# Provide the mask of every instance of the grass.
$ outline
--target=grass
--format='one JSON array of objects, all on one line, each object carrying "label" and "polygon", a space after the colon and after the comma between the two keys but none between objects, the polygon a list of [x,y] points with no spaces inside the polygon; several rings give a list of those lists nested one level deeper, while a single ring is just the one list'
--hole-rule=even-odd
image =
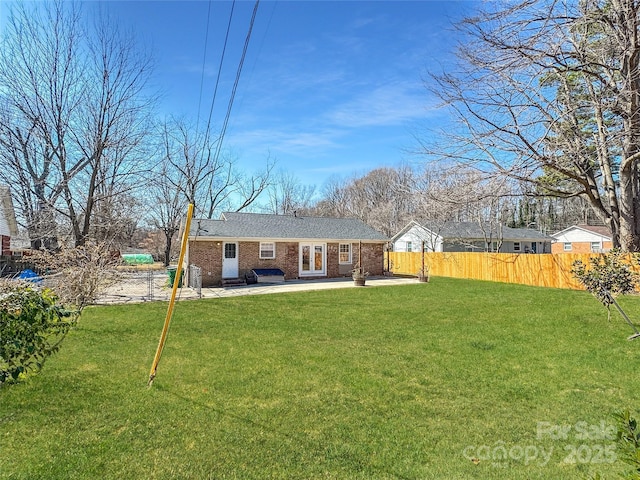
[{"label": "grass", "polygon": [[[37,377],[0,390],[0,479],[441,479],[583,479],[600,470],[608,479],[625,470],[606,428],[616,425],[611,414],[626,408],[637,409],[639,343],[627,342],[630,329],[616,315],[607,323],[605,309],[587,293],[481,282],[435,278],[428,284],[319,291],[179,302],[153,388],[145,387],[166,311],[166,303],[89,308],[60,351]],[[640,297],[620,300],[632,319],[640,312]],[[554,426],[572,427],[566,436],[555,435]]]}]

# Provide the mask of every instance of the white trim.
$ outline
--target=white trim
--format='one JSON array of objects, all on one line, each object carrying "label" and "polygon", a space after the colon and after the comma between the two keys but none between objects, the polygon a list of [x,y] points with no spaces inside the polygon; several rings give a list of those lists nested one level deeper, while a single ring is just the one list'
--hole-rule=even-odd
[{"label": "white trim", "polygon": [[389,240],[390,243],[394,243],[401,237],[406,233],[410,231],[413,227],[418,227],[422,229],[423,230],[428,230],[418,222],[414,220],[412,220],[395,235]]},{"label": "white trim", "polygon": [[[222,262],[221,275],[223,279],[228,278],[237,278],[239,274],[239,246],[238,242],[223,242],[222,247]],[[227,257],[226,255],[227,251],[226,246],[228,245],[234,245],[234,249],[235,257]]]},{"label": "white trim", "polygon": [[[327,276],[327,244],[323,242],[299,242],[299,274],[301,277],[308,276]],[[312,253],[314,253],[316,247],[322,247],[322,268],[318,270],[315,267],[313,262]],[[304,247],[309,247],[309,270],[303,270],[303,253]]]},{"label": "white trim", "polygon": [[580,226],[574,225],[575,226],[568,227],[562,230],[551,235],[552,238],[557,242],[563,242],[562,237],[568,233],[577,231],[586,234],[591,235],[595,237],[599,237],[603,242],[607,241],[608,242],[612,241],[612,236],[604,234],[587,229]]},{"label": "white trim", "polygon": [[[259,242],[259,259],[275,259],[276,257],[276,242],[272,241],[268,242],[263,241]],[[263,256],[263,245],[271,245],[272,247],[272,256]]]},{"label": "white trim", "polygon": [[[339,262],[337,262],[341,265],[351,264],[353,263],[352,258],[352,251],[353,253],[352,243],[350,243],[340,242],[338,248],[338,258]],[[348,246],[349,250],[345,253],[348,253],[348,260],[346,261],[342,261],[341,258],[341,254],[343,253],[340,248],[344,245]]]},{"label": "white trim", "polygon": [[359,243],[360,241],[364,244],[386,244],[390,242],[387,240],[376,240],[356,238],[352,239],[316,238],[277,238],[255,237],[221,237],[200,235],[190,235],[187,240],[192,241],[221,242],[237,241],[240,242],[260,242],[262,241],[280,243],[353,243]]},{"label": "white trim", "polygon": [[392,242],[394,251],[400,252],[404,252],[408,251],[406,242],[411,241],[412,243],[412,251],[420,251],[423,241],[424,243],[425,251],[442,251],[442,247],[443,239],[441,235],[422,226],[414,222],[410,228],[405,227],[406,231],[393,237],[394,241]]}]

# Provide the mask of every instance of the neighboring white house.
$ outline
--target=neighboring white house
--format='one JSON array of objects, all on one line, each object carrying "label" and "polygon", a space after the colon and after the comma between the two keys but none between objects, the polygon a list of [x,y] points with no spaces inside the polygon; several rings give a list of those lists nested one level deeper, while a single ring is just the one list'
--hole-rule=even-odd
[{"label": "neighboring white house", "polygon": [[553,239],[552,248],[552,253],[596,253],[609,251],[612,247],[612,239],[611,234],[608,228],[603,226],[579,225],[575,225],[551,235]]},{"label": "neighboring white house", "polygon": [[11,238],[17,236],[17,224],[13,205],[9,187],[0,185],[0,255],[9,255],[11,252]]},{"label": "neighboring white house", "polygon": [[434,252],[481,252],[522,253],[551,253],[551,237],[531,229],[512,228],[500,225],[483,224],[472,222],[449,222],[436,226],[429,226],[413,220],[391,239],[393,251],[404,252],[421,251],[424,242],[425,251]]}]

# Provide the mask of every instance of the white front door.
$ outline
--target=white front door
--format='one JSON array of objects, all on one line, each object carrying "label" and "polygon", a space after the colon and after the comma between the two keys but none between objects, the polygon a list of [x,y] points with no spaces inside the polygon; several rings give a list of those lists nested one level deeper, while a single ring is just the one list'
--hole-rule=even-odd
[{"label": "white front door", "polygon": [[223,245],[222,276],[223,279],[238,278],[239,269],[238,264],[238,244],[235,242],[224,242]]},{"label": "white front door", "polygon": [[300,271],[300,276],[322,276],[326,275],[326,244],[322,243],[301,243],[299,247],[300,255],[299,265]]}]

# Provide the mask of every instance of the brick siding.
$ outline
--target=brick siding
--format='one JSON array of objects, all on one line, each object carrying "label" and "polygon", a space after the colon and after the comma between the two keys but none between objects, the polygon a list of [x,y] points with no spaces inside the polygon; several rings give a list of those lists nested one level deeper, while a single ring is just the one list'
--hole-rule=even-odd
[{"label": "brick siding", "polygon": [[[284,271],[286,280],[299,279],[299,242],[276,242],[276,252],[275,259],[259,259],[260,242],[238,242],[238,273],[241,278],[255,268],[278,268]],[[189,263],[201,267],[202,271],[202,287],[220,286],[222,282],[222,241],[189,241]],[[327,262],[326,269],[327,275],[319,278],[334,278],[349,275],[358,260],[359,243],[352,243],[352,265],[339,265],[339,242],[327,243],[326,258]],[[383,244],[372,244],[362,243],[362,260],[365,270],[372,276],[382,275],[384,258]]]},{"label": "brick siding", "polygon": [[298,278],[298,243],[276,242],[275,246],[276,250],[274,259],[260,259],[259,254],[260,242],[239,242],[239,274],[241,277],[248,273],[255,268],[277,268],[282,270],[285,274],[285,279],[293,279]]},{"label": "brick siding", "polygon": [[[554,242],[552,246],[551,252],[555,254],[556,253],[591,253],[591,242],[572,242],[572,249],[565,251],[563,242]],[[602,243],[602,248],[605,252],[612,248],[612,242],[606,241]]]},{"label": "brick siding", "polygon": [[5,235],[0,235],[0,254],[3,255],[11,255],[10,246],[10,237]]},{"label": "brick siding", "polygon": [[189,241],[189,263],[202,268],[202,287],[220,286],[222,278],[222,242],[206,241]]},{"label": "brick siding", "polygon": [[[383,274],[384,260],[383,244],[370,244],[362,243],[362,261],[365,272],[367,272],[372,276],[378,276]],[[353,252],[352,257],[354,265],[357,264],[359,256],[359,243],[352,245],[352,250]]]}]

